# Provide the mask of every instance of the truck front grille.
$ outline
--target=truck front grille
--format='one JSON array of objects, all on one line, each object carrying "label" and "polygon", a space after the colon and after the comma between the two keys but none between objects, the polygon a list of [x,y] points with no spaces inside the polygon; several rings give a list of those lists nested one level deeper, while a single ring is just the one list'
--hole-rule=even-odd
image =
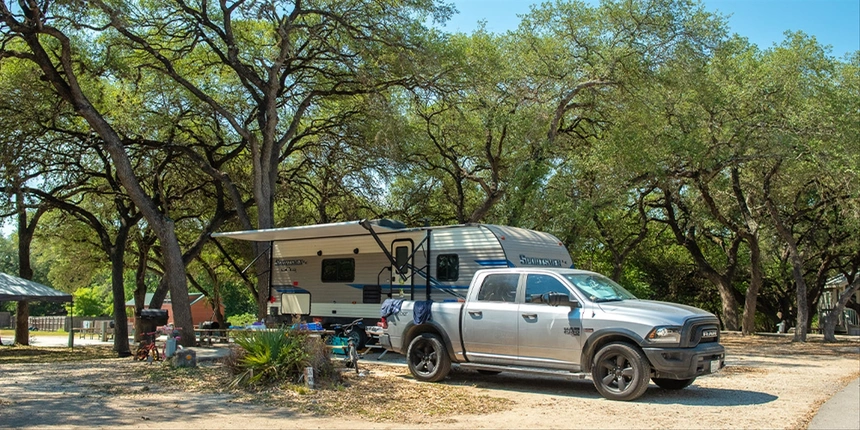
[{"label": "truck front grille", "polygon": [[687,347],[694,347],[702,343],[718,343],[720,335],[719,326],[717,322],[709,319],[707,320],[699,320],[689,321],[685,326],[685,333],[687,333]]}]

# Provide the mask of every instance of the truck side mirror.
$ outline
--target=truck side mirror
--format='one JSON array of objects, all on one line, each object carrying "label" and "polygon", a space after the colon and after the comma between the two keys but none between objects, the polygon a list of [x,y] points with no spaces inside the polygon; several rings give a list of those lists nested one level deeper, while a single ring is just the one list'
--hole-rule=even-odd
[{"label": "truck side mirror", "polygon": [[548,293],[544,296],[546,297],[545,302],[554,307],[561,306],[569,306],[573,308],[579,307],[579,303],[575,300],[571,300],[569,294],[557,293],[551,292],[553,293]]}]

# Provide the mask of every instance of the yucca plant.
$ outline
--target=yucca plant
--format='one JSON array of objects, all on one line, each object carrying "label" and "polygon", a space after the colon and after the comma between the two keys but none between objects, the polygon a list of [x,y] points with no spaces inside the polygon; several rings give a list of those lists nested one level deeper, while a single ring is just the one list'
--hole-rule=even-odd
[{"label": "yucca plant", "polygon": [[309,340],[307,334],[299,331],[282,329],[273,331],[264,330],[243,332],[239,332],[235,337],[235,341],[243,350],[236,362],[237,375],[232,384],[251,385],[266,384],[278,382],[297,381],[305,368],[313,362],[308,346]]}]

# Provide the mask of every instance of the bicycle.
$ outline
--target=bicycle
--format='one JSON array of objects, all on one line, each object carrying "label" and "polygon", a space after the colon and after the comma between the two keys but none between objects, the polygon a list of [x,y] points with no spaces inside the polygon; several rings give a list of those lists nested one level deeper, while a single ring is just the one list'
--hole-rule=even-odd
[{"label": "bicycle", "polygon": [[136,352],[135,357],[136,361],[149,361],[147,362],[160,361],[163,359],[163,353],[159,351],[155,339],[158,332],[153,332],[143,333],[143,339],[140,343]]},{"label": "bicycle", "polygon": [[325,344],[333,346],[332,353],[339,355],[344,355],[343,360],[346,367],[355,369],[356,373],[359,373],[358,364],[359,354],[357,350],[360,346],[363,340],[366,342],[366,333],[364,333],[364,326],[361,318],[345,325],[337,324],[332,326],[333,334],[325,338]]}]

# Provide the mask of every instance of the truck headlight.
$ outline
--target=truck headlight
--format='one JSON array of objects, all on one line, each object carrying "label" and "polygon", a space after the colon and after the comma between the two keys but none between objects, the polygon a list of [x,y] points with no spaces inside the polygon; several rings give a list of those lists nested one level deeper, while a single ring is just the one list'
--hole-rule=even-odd
[{"label": "truck headlight", "polygon": [[662,326],[660,327],[656,327],[649,332],[646,338],[649,342],[664,344],[680,344],[681,340],[681,327]]}]

